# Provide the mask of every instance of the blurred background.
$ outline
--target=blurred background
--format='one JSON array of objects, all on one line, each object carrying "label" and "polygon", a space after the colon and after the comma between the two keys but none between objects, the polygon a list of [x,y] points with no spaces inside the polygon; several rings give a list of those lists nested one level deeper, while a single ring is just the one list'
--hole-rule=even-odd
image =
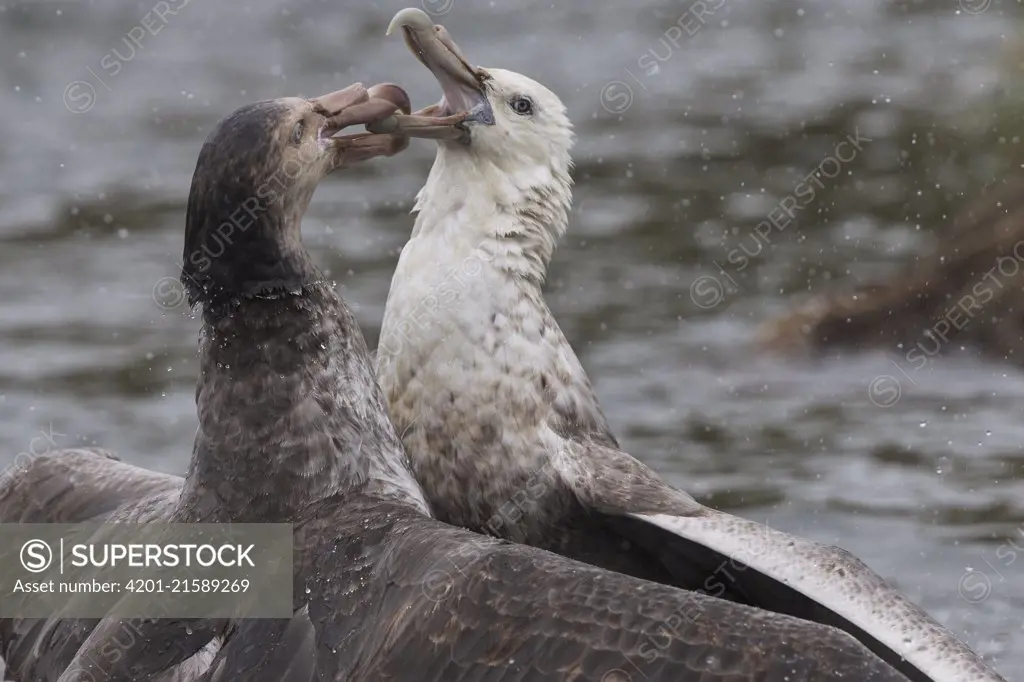
[{"label": "blurred background", "polygon": [[[489,0],[426,0],[423,6],[446,25],[471,62],[516,70],[542,81],[563,98],[577,127],[575,208],[570,230],[555,257],[549,280],[550,304],[592,378],[622,445],[704,502],[853,551],[1009,674],[1024,668],[1024,374],[1013,364],[965,353],[916,368],[898,347],[809,360],[769,358],[750,347],[758,325],[811,294],[843,282],[861,283],[903,272],[942,242],[955,212],[1021,165],[1024,43],[1019,2],[1011,0],[658,0],[495,3]],[[234,3],[0,0],[0,461],[74,445],[101,445],[142,466],[183,474],[195,431],[196,321],[176,287],[187,193],[198,150],[215,121],[243,103],[286,95],[316,95],[357,82],[397,81],[420,107],[439,99],[436,84],[397,38],[383,37],[390,16],[411,1],[254,0]],[[434,155],[431,143],[416,140],[405,154],[334,174],[318,191],[303,228],[306,242],[341,287],[374,347],[391,274],[412,222],[408,212]],[[755,229],[789,197],[800,206],[792,221],[754,240]],[[813,173],[814,198],[797,189]],[[742,269],[734,253],[743,243],[749,256]]]}]

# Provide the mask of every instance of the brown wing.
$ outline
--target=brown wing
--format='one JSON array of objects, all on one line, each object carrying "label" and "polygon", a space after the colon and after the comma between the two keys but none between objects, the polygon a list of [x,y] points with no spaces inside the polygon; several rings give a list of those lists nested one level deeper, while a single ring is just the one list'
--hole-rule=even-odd
[{"label": "brown wing", "polygon": [[150,471],[121,462],[109,451],[98,449],[74,449],[55,452],[20,462],[0,473],[0,523],[73,523],[100,519],[122,505],[140,503],[152,499],[150,506],[144,505],[133,512],[141,515],[160,514],[166,506],[161,494],[180,489],[182,478]]},{"label": "brown wing", "polygon": [[[150,471],[123,463],[108,451],[96,449],[74,449],[55,452],[20,462],[0,474],[0,523],[73,523],[105,519],[129,522],[155,520],[169,517],[177,498],[182,478]],[[8,667],[7,675],[15,680],[26,682],[49,682],[57,680],[71,663],[76,653],[97,623],[96,619],[0,619],[0,654]]]},{"label": "brown wing", "polygon": [[[907,682],[903,677],[846,634],[835,629],[608,572],[537,549],[495,540],[439,523],[401,507],[355,500],[350,495],[333,513],[321,511],[297,535],[297,569],[311,624],[295,651],[315,650],[320,679],[337,681],[446,682],[558,681],[595,682],[688,681],[699,682],[818,682],[848,680],[863,682]],[[268,639],[268,629],[255,624],[230,636],[221,653],[236,649],[235,663],[244,664],[246,652],[268,651],[289,629],[289,623],[278,623]],[[240,667],[249,682],[282,679]]]},{"label": "brown wing", "polygon": [[290,620],[246,620],[237,622],[225,640],[225,644],[205,675],[198,682],[232,682],[236,680],[287,682],[316,682],[321,679],[317,674],[317,661],[315,653],[316,635],[309,618],[307,609],[303,608]]},{"label": "brown wing", "polygon": [[136,682],[143,680],[150,682],[194,682],[205,672],[220,647],[220,640],[215,637],[221,633],[226,625],[225,621],[170,619],[132,619],[106,618],[94,626],[82,645],[70,653],[74,656],[57,679],[61,682]]},{"label": "brown wing", "polygon": [[584,506],[607,517],[609,526],[630,543],[654,553],[679,580],[674,584],[718,596],[724,591],[744,596],[743,602],[760,608],[843,629],[915,682],[955,682],[964,678],[982,682],[1005,682],[979,656],[850,553],[778,531],[767,526],[710,509],[664,483],[652,470],[624,452],[594,442],[576,441],[556,463],[562,478]]}]

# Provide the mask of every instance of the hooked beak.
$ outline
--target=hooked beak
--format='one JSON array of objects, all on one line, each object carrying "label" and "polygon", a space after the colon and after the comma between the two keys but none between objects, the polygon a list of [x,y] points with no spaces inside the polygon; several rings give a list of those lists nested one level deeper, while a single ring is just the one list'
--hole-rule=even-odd
[{"label": "hooked beak", "polygon": [[374,85],[368,90],[361,84],[357,83],[343,89],[309,100],[318,112],[327,118],[319,133],[319,140],[322,147],[331,147],[334,153],[332,168],[381,156],[392,156],[408,146],[408,137],[388,131],[335,135],[348,126],[363,124],[369,129],[375,123],[395,116],[397,111],[407,115],[411,112],[410,100],[404,90],[396,85],[388,83]]},{"label": "hooked beak", "polygon": [[390,130],[385,126],[376,125],[370,129],[379,132],[400,132],[412,136],[468,142],[466,123],[495,124],[493,112],[486,95],[485,83],[490,77],[485,70],[472,66],[464,57],[443,26],[435,25],[424,10],[408,8],[397,12],[386,31],[389,36],[396,28],[401,28],[408,46],[421,63],[428,68],[440,84],[443,94],[441,101],[410,116],[395,116]]}]

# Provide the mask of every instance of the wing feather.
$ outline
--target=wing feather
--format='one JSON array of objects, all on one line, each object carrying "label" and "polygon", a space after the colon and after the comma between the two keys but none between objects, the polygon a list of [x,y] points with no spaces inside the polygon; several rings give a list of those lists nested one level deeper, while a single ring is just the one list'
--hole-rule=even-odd
[{"label": "wing feather", "polygon": [[164,504],[160,495],[169,491],[179,491],[182,481],[180,477],[150,471],[121,462],[110,451],[86,448],[58,451],[17,463],[0,473],[0,523],[74,523],[100,519],[123,505],[142,502],[154,498],[153,510],[137,509],[138,514],[159,513]]},{"label": "wing feather", "polygon": [[[413,682],[509,682],[518,680],[596,682],[658,681],[745,682],[823,682],[842,679],[876,682],[907,682],[905,678],[841,630],[600,569],[538,549],[488,538],[379,501],[363,506],[349,494],[334,510],[321,510],[296,533],[298,595],[305,595],[317,642],[317,664],[323,680]],[[247,644],[231,636],[224,649]]]},{"label": "wing feather", "polygon": [[[183,483],[180,477],[146,470],[122,462],[107,450],[84,448],[58,451],[20,462],[0,473],[0,523],[75,523],[91,521],[145,522],[169,519]],[[16,680],[38,682],[53,682],[69,668],[99,622],[95,619],[64,619],[56,617],[48,619],[0,619],[0,652],[8,668],[6,674]],[[186,664],[153,679],[157,682],[183,682],[196,679],[216,651],[216,643],[205,643]]]},{"label": "wing feather", "polygon": [[290,620],[242,620],[237,622],[226,638],[223,646],[207,672],[198,682],[232,682],[236,680],[272,680],[276,682],[314,682],[319,679],[316,666],[316,636],[308,616],[308,609],[303,608]]},{"label": "wing feather", "polygon": [[664,531],[653,536],[652,547],[662,546],[662,556],[694,557],[694,546],[731,561],[728,575],[748,591],[768,587],[781,589],[781,595],[762,595],[773,610],[825,622],[849,630],[854,636],[866,633],[862,640],[884,658],[913,679],[936,682],[1006,682],[973,651],[853,555],[841,548],[823,545],[700,505],[691,497],[666,485],[654,472],[624,452],[593,442],[577,442],[555,463],[560,473],[584,504],[607,515],[630,518]]},{"label": "wing feather", "polygon": [[[591,680],[595,682],[621,680],[700,680],[704,682],[789,680],[793,682],[845,679],[905,682],[905,678],[840,630],[595,568],[534,548],[486,539],[430,521],[399,545],[406,559],[395,563],[389,580],[394,608],[400,619],[389,630],[391,645],[368,660],[378,664],[369,668],[383,679],[457,680],[463,682],[521,680]],[[435,583],[439,575],[448,581],[443,598],[423,586]],[[400,670],[418,667],[425,677],[401,677]]]}]

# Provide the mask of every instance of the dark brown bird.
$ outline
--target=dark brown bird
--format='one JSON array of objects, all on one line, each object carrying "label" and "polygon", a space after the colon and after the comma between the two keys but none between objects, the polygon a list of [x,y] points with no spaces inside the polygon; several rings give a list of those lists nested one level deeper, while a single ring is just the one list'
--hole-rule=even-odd
[{"label": "dark brown bird", "polygon": [[[224,300],[227,290],[265,290],[267,295],[292,286],[304,275],[289,273],[287,267],[299,261],[255,248],[273,238],[277,244],[287,231],[297,243],[299,222],[319,179],[335,168],[402,150],[408,141],[400,135],[359,134],[331,137],[346,126],[383,119],[396,111],[409,112],[407,95],[394,85],[379,85],[369,90],[357,85],[310,100],[291,98],[258,103],[240,109],[222,121],[210,135],[201,152],[189,198],[183,281],[194,299]],[[198,517],[204,513],[189,506],[197,497],[180,498],[183,479],[138,468],[122,462],[106,450],[82,449],[50,453],[0,473],[0,523],[68,523],[98,520],[125,522],[165,521]],[[7,665],[7,676],[22,682],[46,682],[74,679],[75,653],[84,661],[112,637],[99,631],[83,652],[79,652],[98,620],[45,620],[0,620],[0,653]],[[162,621],[172,634],[162,637],[156,632],[146,646],[138,645],[129,653],[143,661],[136,670],[127,655],[117,662],[122,668],[108,671],[111,679],[133,680],[158,669],[164,671],[150,679],[168,682],[194,680],[206,669],[218,646],[223,623],[200,624],[194,637],[185,636],[175,621]],[[153,652],[165,647],[170,640],[188,654],[180,665],[164,666]],[[231,280],[239,271],[224,264],[230,256],[248,261],[244,281]],[[101,679],[96,669],[83,672],[83,679]],[[313,267],[304,260],[294,267]],[[192,639],[203,639],[202,644],[190,645]]]}]

